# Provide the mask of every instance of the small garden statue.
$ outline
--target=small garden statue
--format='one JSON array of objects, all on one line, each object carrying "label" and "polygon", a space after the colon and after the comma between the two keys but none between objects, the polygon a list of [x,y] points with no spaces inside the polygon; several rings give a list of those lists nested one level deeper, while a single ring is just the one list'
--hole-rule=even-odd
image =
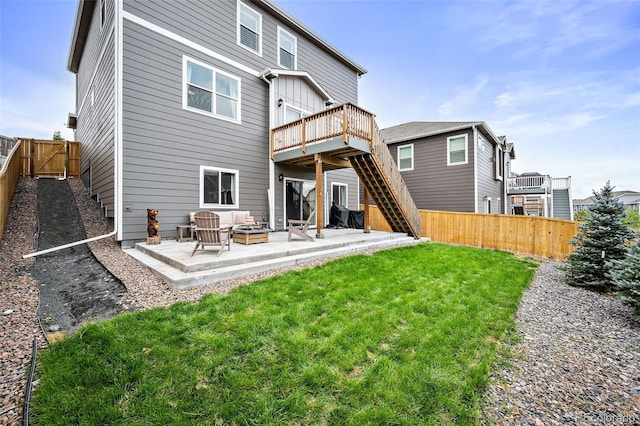
[{"label": "small garden statue", "polygon": [[160,227],[158,221],[156,217],[159,213],[159,211],[155,209],[147,209],[147,216],[148,224],[147,229],[148,233],[147,244],[160,244],[160,236],[158,235],[158,231]]}]

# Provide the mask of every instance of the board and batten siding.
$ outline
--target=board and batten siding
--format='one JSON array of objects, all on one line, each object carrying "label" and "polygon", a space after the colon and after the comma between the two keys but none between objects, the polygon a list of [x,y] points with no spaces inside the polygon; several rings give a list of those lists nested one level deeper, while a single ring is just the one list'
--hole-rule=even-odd
[{"label": "board and batten siding", "polygon": [[[501,214],[503,209],[502,181],[495,179],[495,143],[491,142],[491,136],[483,134],[478,128],[478,139],[476,142],[477,164],[478,199],[477,212],[484,213]],[[491,198],[491,212],[485,211],[485,197]]]},{"label": "board and batten siding", "polygon": [[[239,210],[249,210],[258,217],[268,210],[267,196],[268,178],[268,87],[262,80],[129,21],[124,20],[123,73],[123,204],[123,240],[142,239],[146,233],[146,208],[159,209],[160,235],[167,238],[175,235],[175,227],[161,224],[188,224],[188,212],[199,210],[200,166],[239,170]],[[241,79],[241,124],[183,109],[183,55],[235,76]]]},{"label": "board and batten siding", "polygon": [[81,174],[91,179],[89,191],[101,204],[108,218],[114,216],[114,177],[113,172],[114,162],[115,112],[115,61],[114,12],[114,1],[105,0],[105,24],[100,26],[100,8],[96,7],[93,12],[91,26],[76,77],[76,108],[77,120],[76,139],[81,142]]},{"label": "board and batten siding", "polygon": [[[473,155],[473,132],[472,128],[387,145],[397,165],[397,147],[400,146],[413,144],[414,160],[414,169],[410,171],[401,171],[402,176],[418,209],[466,212],[474,212]],[[468,164],[447,166],[447,138],[466,134],[468,139]]]},{"label": "board and batten siding", "polygon": [[[307,83],[305,79],[299,77],[285,76],[280,76],[273,79],[272,83],[274,86],[274,122],[274,128],[286,123],[286,107],[290,106],[303,111],[308,114],[312,114],[325,109],[325,100],[321,94]],[[279,99],[283,99],[283,105],[280,107],[276,106]]]}]

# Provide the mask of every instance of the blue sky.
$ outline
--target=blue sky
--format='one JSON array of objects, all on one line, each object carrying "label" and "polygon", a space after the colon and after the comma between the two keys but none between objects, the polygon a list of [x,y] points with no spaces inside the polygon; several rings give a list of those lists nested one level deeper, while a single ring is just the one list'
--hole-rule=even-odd
[{"label": "blue sky", "polygon": [[[539,1],[451,1],[281,0],[277,3],[368,70],[360,81],[359,105],[376,114],[380,128],[411,121],[485,121],[497,135],[505,135],[515,144],[517,157],[512,166],[516,172],[536,171],[556,177],[572,176],[573,196],[579,199],[602,187],[608,179],[618,189],[640,190],[640,1]],[[74,111],[74,76],[66,70],[69,42],[77,4],[75,0],[0,0],[0,135],[50,138],[57,129],[69,140],[74,134],[63,127],[68,112]]]}]

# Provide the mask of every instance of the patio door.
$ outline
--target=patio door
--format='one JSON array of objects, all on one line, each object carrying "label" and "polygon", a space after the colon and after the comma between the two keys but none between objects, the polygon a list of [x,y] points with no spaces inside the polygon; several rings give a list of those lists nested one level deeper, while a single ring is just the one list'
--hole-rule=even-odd
[{"label": "patio door", "polygon": [[[285,225],[289,219],[306,220],[311,213],[315,211],[316,207],[316,190],[314,181],[310,181],[286,179],[285,184]],[[316,215],[312,219],[312,224],[315,225]]]}]

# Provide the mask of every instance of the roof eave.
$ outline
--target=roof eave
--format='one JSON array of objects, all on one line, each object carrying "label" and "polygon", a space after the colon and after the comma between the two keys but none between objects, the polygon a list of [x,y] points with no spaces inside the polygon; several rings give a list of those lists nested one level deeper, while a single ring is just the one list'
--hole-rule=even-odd
[{"label": "roof eave", "polygon": [[288,70],[274,69],[268,68],[261,73],[260,76],[268,77],[272,76],[277,77],[282,75],[286,76],[290,76],[302,78],[306,79],[311,85],[323,95],[326,101],[332,104],[336,103],[335,99],[306,71],[292,70]]},{"label": "roof eave", "polygon": [[407,141],[421,138],[428,137],[450,132],[462,130],[481,124],[483,122],[470,122],[463,125],[432,131],[394,139],[385,140],[386,143],[395,143]]},{"label": "roof eave", "polygon": [[358,75],[362,75],[367,73],[367,70],[331,44],[295,18],[283,9],[269,0],[255,0],[260,2],[263,6],[267,8],[298,30],[304,33],[317,43],[330,52],[338,57],[344,62],[356,70]]},{"label": "roof eave", "polygon": [[95,0],[79,0],[73,30],[69,51],[67,70],[74,73],[78,72],[80,61],[86,42],[94,9],[96,4]]}]

